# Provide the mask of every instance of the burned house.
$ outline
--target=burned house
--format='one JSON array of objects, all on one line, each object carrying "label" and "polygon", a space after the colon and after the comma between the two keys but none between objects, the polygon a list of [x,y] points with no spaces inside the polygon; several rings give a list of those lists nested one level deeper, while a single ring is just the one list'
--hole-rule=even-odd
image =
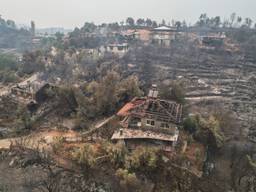
[{"label": "burned house", "polygon": [[163,26],[153,29],[151,33],[152,43],[158,45],[162,47],[169,47],[172,41],[174,41],[176,38],[177,30],[176,28],[172,28],[164,26]]},{"label": "burned house", "polygon": [[212,34],[204,35],[200,37],[201,45],[209,47],[220,47],[224,45],[224,41],[226,37],[226,35],[222,33],[218,33],[216,34]]},{"label": "burned house", "polygon": [[128,41],[135,40],[139,40],[145,43],[148,42],[149,42],[150,38],[151,31],[148,29],[136,29],[134,30],[130,29],[122,32],[122,36]]},{"label": "burned house", "polygon": [[45,81],[41,79],[41,74],[37,73],[36,73],[29,78],[20,83],[16,84],[15,86],[11,87],[11,93],[15,95],[21,96],[27,98],[31,97],[32,98],[33,98],[35,93],[43,86],[47,83]]},{"label": "burned house", "polygon": [[129,41],[134,40],[136,40],[140,38],[140,34],[136,31],[138,30],[126,30],[128,31],[124,31],[120,34],[124,37],[123,38]]},{"label": "burned house", "polygon": [[147,97],[139,98],[135,98],[130,102],[125,105],[117,114],[120,118],[120,124],[121,128],[113,134],[112,139],[114,141],[123,141],[128,148],[129,149],[133,149],[140,145],[153,146],[158,147],[165,151],[172,151],[178,140],[179,135],[179,131],[177,127],[181,122],[182,118],[182,106],[172,101],[163,100],[158,97],[158,91],[156,90],[156,86],[152,86]]},{"label": "burned house", "polygon": [[127,43],[123,43],[119,44],[120,43],[113,43],[115,44],[110,44],[106,46],[105,47],[105,51],[119,56],[123,56],[124,54],[128,52],[129,48],[129,45]]}]

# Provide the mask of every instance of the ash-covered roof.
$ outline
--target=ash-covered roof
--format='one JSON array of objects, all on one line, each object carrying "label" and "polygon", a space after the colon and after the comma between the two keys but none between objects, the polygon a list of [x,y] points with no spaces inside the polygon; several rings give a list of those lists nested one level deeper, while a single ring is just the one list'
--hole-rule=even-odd
[{"label": "ash-covered roof", "polygon": [[111,139],[114,140],[120,140],[137,139],[141,139],[158,140],[163,141],[176,142],[178,139],[178,131],[174,134],[172,135],[160,133],[158,133],[150,131],[146,131],[131,129],[122,129],[120,130],[115,132],[112,137]]}]

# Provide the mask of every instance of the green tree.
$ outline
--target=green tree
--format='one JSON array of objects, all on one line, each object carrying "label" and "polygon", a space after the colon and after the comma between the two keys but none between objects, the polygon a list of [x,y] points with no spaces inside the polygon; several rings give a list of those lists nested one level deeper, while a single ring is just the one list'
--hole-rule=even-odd
[{"label": "green tree", "polygon": [[73,159],[79,163],[86,172],[90,169],[94,167],[96,161],[95,160],[95,153],[91,145],[89,144],[83,144],[85,145],[81,147],[74,152],[72,156],[73,156]]},{"label": "green tree", "polygon": [[147,18],[145,22],[148,27],[151,27],[153,23],[151,19]]},{"label": "green tree", "polygon": [[185,130],[192,134],[196,132],[199,128],[199,117],[197,116],[190,116],[184,120],[183,125],[184,130]]},{"label": "green tree", "polygon": [[6,23],[8,26],[14,29],[16,28],[16,25],[14,21],[12,20],[7,20]]},{"label": "green tree", "polygon": [[158,26],[157,22],[156,21],[152,21],[152,27],[155,28]]},{"label": "green tree", "polygon": [[163,19],[161,23],[162,26],[166,26],[166,21]]},{"label": "green tree", "polygon": [[213,26],[216,27],[220,27],[221,21],[221,20],[220,16],[217,16],[213,18]]},{"label": "green tree", "polygon": [[182,23],[180,21],[176,21],[175,26],[178,30],[182,27]]},{"label": "green tree", "polygon": [[139,87],[139,81],[137,77],[135,76],[131,76],[125,79],[120,82],[117,88],[117,95],[119,103],[123,104],[124,103],[131,100],[132,98],[142,96],[143,94]]},{"label": "green tree", "polygon": [[188,27],[186,21],[184,19],[182,23],[182,28],[184,28],[184,29]]},{"label": "green tree", "polygon": [[160,157],[159,151],[158,149],[146,147],[137,147],[131,154],[130,156],[127,156],[126,161],[125,167],[129,170],[140,171],[142,171],[149,174],[156,170],[159,164],[161,156]]},{"label": "green tree", "polygon": [[114,23],[110,23],[108,24],[108,28],[113,31],[115,31],[119,30],[120,27],[118,23],[116,22]]},{"label": "green tree", "polygon": [[230,17],[230,27],[232,28],[236,19],[236,13],[232,13]]},{"label": "green tree", "polygon": [[1,15],[0,16],[0,25],[5,26],[6,25],[6,21],[3,19]]},{"label": "green tree", "polygon": [[128,170],[124,169],[119,169],[116,171],[116,175],[120,182],[120,185],[122,189],[126,192],[135,191],[140,191],[141,186],[139,185],[141,185],[139,179],[137,178],[135,173],[130,173]]},{"label": "green tree", "polygon": [[210,18],[209,20],[209,18],[206,13],[202,14],[201,14],[199,18],[199,22],[198,20],[197,25],[201,26],[199,27],[208,26]]},{"label": "green tree", "polygon": [[213,115],[210,115],[208,118],[204,118],[200,117],[199,120],[199,124],[200,130],[199,128],[195,135],[195,138],[200,141],[206,145],[210,146],[213,149],[218,149],[222,147],[225,141],[225,137],[221,129],[219,120]]},{"label": "green tree", "polygon": [[15,71],[7,70],[2,70],[4,71],[0,71],[0,81],[4,83],[15,83],[15,82],[17,83],[19,79],[19,78],[16,73]]},{"label": "green tree", "polygon": [[237,20],[238,25],[241,25],[243,19],[241,19],[243,18],[239,16],[238,15]]},{"label": "green tree", "polygon": [[139,18],[136,22],[137,25],[139,26],[143,26],[145,24],[145,20],[141,18]]},{"label": "green tree", "polygon": [[186,103],[185,102],[185,94],[183,86],[180,84],[182,83],[174,82],[172,84],[168,86],[164,85],[160,86],[160,97],[167,100],[172,100],[182,104]]},{"label": "green tree", "polygon": [[[76,91],[76,95],[78,102],[79,107],[78,110],[80,114],[79,116],[82,118],[94,119],[96,116],[107,115],[113,114],[118,108],[126,102],[137,96],[141,96],[142,92],[139,87],[139,82],[137,77],[131,76],[127,78],[122,80],[118,73],[113,71],[109,71],[101,80],[97,81],[93,81],[85,85],[84,89],[82,91]],[[82,92],[87,92],[85,97]]]},{"label": "green tree", "polygon": [[23,55],[23,61],[22,68],[22,72],[27,74],[31,74],[35,72],[42,71],[45,69],[45,58],[42,51],[36,51],[34,52],[25,52]]},{"label": "green tree", "polygon": [[103,115],[109,114],[115,111],[116,106],[118,99],[116,94],[116,90],[118,83],[120,80],[120,76],[115,72],[111,71],[104,77],[103,78],[96,88],[96,90],[94,94],[96,103],[97,111],[98,111]]},{"label": "green tree", "polygon": [[64,36],[64,34],[59,32],[58,31],[55,35],[57,39],[57,41],[62,41],[62,40]]},{"label": "green tree", "polygon": [[0,184],[0,192],[8,192],[9,191],[8,186]]},{"label": "green tree", "polygon": [[84,32],[86,32],[90,33],[94,32],[97,28],[97,26],[93,23],[86,22],[82,28],[80,29]]},{"label": "green tree", "polygon": [[114,145],[112,144],[105,144],[107,143],[103,144],[106,145],[105,148],[105,152],[109,158],[111,163],[116,167],[120,167],[124,165],[126,156],[128,153],[127,149],[126,148],[123,144],[119,143]]},{"label": "green tree", "polygon": [[244,25],[246,28],[250,28],[253,22],[251,18],[245,18],[245,21]]},{"label": "green tree", "polygon": [[0,70],[10,70],[17,71],[19,66],[18,65],[17,59],[14,55],[8,54],[1,54],[0,52]]},{"label": "green tree", "polygon": [[133,18],[132,17],[128,17],[126,20],[126,24],[130,26],[134,26],[135,24],[135,22]]}]

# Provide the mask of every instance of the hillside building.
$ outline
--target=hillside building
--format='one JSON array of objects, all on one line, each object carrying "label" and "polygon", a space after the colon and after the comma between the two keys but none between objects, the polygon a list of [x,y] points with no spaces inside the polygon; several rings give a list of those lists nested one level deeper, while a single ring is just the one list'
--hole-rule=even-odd
[{"label": "hillside building", "polygon": [[148,29],[136,29],[134,30],[131,29],[127,30],[123,32],[122,31],[122,36],[127,40],[139,40],[145,43],[148,43],[150,40],[151,31]]},{"label": "hillside building", "polygon": [[201,45],[211,47],[220,47],[224,45],[224,40],[226,39],[226,35],[223,33],[212,33],[214,34],[209,34],[201,36],[200,37]]},{"label": "hillside building", "polygon": [[126,43],[119,44],[117,43],[113,43],[115,44],[110,44],[106,46],[105,47],[105,51],[108,52],[121,56],[122,56],[126,53],[127,53],[129,49],[129,45]]},{"label": "hillside building", "polygon": [[179,135],[179,131],[177,127],[181,122],[182,118],[182,106],[172,101],[163,100],[158,97],[158,92],[155,84],[150,91],[147,97],[138,98],[134,98],[131,102],[127,103],[117,114],[120,119],[120,124],[121,128],[113,134],[112,139],[114,141],[123,141],[128,148],[132,150],[138,146],[141,145],[153,146],[158,147],[165,151],[172,151],[178,140]]},{"label": "hillside building", "polygon": [[152,30],[151,35],[153,45],[154,44],[156,44],[162,47],[169,47],[172,41],[174,41],[176,38],[177,30],[176,28],[172,28],[164,26],[159,27]]}]

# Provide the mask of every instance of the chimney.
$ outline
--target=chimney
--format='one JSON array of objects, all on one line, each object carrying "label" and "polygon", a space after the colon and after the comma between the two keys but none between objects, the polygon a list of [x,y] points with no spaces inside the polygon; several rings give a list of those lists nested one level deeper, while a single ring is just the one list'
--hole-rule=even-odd
[{"label": "chimney", "polygon": [[155,100],[158,96],[157,85],[156,84],[152,84],[151,89],[149,90],[148,97],[150,98],[154,98]]},{"label": "chimney", "polygon": [[120,136],[124,135],[123,134],[123,129],[120,129],[119,132],[120,132]]}]

